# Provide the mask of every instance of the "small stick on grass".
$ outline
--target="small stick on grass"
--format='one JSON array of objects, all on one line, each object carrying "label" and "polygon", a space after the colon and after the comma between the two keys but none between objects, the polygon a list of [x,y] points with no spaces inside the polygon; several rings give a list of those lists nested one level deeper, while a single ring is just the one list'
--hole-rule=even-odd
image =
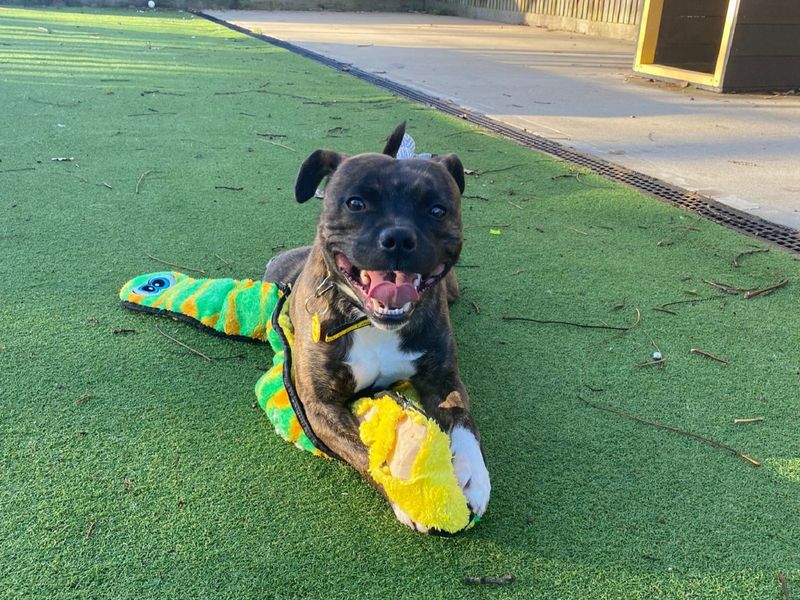
[{"label": "small stick on grass", "polygon": [[506,321],[522,321],[543,324],[557,324],[577,327],[581,328],[596,329],[623,331],[629,331],[638,325],[641,316],[639,310],[635,308],[636,314],[636,319],[634,323],[627,327],[590,324],[585,324],[565,321],[553,320],[541,320],[532,318],[524,317],[509,316],[505,315],[500,318]]},{"label": "small stick on grass", "polygon": [[463,581],[468,584],[475,585],[503,585],[511,583],[515,580],[515,576],[511,574],[495,577],[464,577]]},{"label": "small stick on grass", "polygon": [[684,304],[693,304],[693,303],[709,301],[724,298],[726,297],[723,295],[719,295],[710,297],[702,298],[696,298],[687,300],[675,301],[663,304],[652,310],[660,310],[664,312],[672,312],[664,309],[669,306]]},{"label": "small stick on grass", "polygon": [[702,280],[707,284],[728,294],[733,294],[746,293],[752,291],[751,289],[746,289],[737,287],[722,283],[717,282],[710,280]]},{"label": "small stick on grass", "polygon": [[0,173],[21,172],[28,171],[34,171],[36,167],[25,167],[23,168],[14,168],[10,169],[0,170]]},{"label": "small stick on grass", "polygon": [[759,253],[769,252],[769,248],[763,248],[761,249],[757,249],[743,252],[738,254],[734,257],[732,262],[734,267],[741,267],[739,260],[747,256]]},{"label": "small stick on grass", "polygon": [[215,257],[216,257],[221,261],[228,266],[228,267],[233,268],[233,266],[230,262],[226,260],[218,254],[215,253]]},{"label": "small stick on grass", "polygon": [[788,587],[787,581],[784,572],[779,572],[777,576],[781,589],[783,600],[790,600],[791,596]]},{"label": "small stick on grass", "polygon": [[154,171],[150,170],[146,170],[148,171],[143,172],[139,178],[135,187],[135,194],[139,194],[141,184],[147,175],[151,174]]},{"label": "small stick on grass", "polygon": [[243,187],[223,186],[215,186],[215,189],[221,190],[240,191],[244,190],[244,188]]},{"label": "small stick on grass", "polygon": [[663,366],[667,361],[667,359],[663,357],[659,359],[653,359],[641,362],[635,365],[636,368],[655,366]]},{"label": "small stick on grass", "polygon": [[784,279],[775,284],[772,285],[765,288],[746,291],[743,297],[748,300],[760,296],[769,294],[778,289],[788,284],[789,279]]},{"label": "small stick on grass", "polygon": [[713,354],[709,353],[697,348],[690,349],[690,353],[699,355],[720,363],[728,366],[731,362],[727,360]]},{"label": "small stick on grass", "polygon": [[113,188],[110,184],[106,182],[102,182],[102,185],[107,188],[113,190]]},{"label": "small stick on grass", "polygon": [[167,334],[156,324],[155,327],[159,333],[163,336],[167,338],[196,355],[201,357],[207,361],[212,362],[211,358],[199,351],[192,348],[186,344]]},{"label": "small stick on grass", "polygon": [[178,268],[183,270],[195,272],[202,274],[205,278],[206,272],[203,270],[180,265],[163,260],[151,255],[151,254],[146,253],[146,256],[156,261],[166,265]]},{"label": "small stick on grass", "polygon": [[495,173],[502,172],[518,168],[525,165],[519,164],[509,166],[495,169],[491,169],[480,171],[476,171],[476,176],[481,176],[490,173]]},{"label": "small stick on grass", "polygon": [[87,529],[85,533],[85,539],[90,539],[92,535],[96,525],[96,521],[91,521],[89,524]]},{"label": "small stick on grass", "polygon": [[470,302],[477,316],[481,314],[481,310],[478,304],[473,301]]},{"label": "small stick on grass", "polygon": [[716,448],[722,449],[739,457],[754,466],[761,467],[762,463],[750,457],[731,447],[716,440],[702,436],[698,434],[686,431],[679,428],[642,418],[622,410],[593,403],[579,396],[579,400],[590,407],[624,417],[635,422],[651,426],[660,429],[673,432],[683,436],[691,438]]},{"label": "small stick on grass", "polygon": [[573,227],[568,227],[567,229],[581,235],[588,236],[589,234]]},{"label": "small stick on grass", "polygon": [[734,418],[734,424],[747,424],[760,423],[764,421],[764,417],[754,417],[752,418]]},{"label": "small stick on grass", "polygon": [[262,140],[272,145],[280,147],[288,150],[294,152],[296,152],[296,150],[286,145],[267,139]]}]

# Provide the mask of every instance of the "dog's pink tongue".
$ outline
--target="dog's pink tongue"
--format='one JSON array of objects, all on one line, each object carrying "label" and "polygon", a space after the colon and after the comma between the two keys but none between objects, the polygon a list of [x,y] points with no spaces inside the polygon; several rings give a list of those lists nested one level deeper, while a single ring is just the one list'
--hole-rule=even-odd
[{"label": "dog's pink tongue", "polygon": [[373,298],[388,308],[399,308],[409,302],[416,302],[419,298],[419,293],[412,283],[416,275],[399,272],[394,272],[394,281],[387,279],[387,273],[378,271],[365,271],[370,278],[370,287],[366,297]]}]

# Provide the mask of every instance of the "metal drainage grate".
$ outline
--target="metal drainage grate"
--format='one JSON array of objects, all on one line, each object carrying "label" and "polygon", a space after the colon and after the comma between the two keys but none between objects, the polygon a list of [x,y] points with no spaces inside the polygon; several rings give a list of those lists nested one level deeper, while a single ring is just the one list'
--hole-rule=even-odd
[{"label": "metal drainage grate", "polygon": [[363,80],[403,97],[431,107],[493,132],[528,147],[582,167],[607,178],[627,185],[717,223],[796,253],[800,253],[800,232],[786,226],[776,224],[725,205],[709,197],[677,187],[655,178],[577,151],[560,144],[427,94],[299,46],[267,35],[259,34],[200,11],[194,13],[228,28],[287,50]]}]

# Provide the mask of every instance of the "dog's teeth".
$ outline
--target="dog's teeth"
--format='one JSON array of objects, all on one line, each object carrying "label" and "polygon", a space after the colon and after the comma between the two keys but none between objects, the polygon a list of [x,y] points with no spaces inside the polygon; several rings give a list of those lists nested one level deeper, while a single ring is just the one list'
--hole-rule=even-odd
[{"label": "dog's teeth", "polygon": [[413,285],[415,288],[419,288],[420,284],[421,284],[422,278],[420,274],[417,274],[414,279],[413,281]]},{"label": "dog's teeth", "polygon": [[412,305],[411,302],[409,302],[404,304],[401,310],[404,313],[408,312],[410,309]]},{"label": "dog's teeth", "polygon": [[370,277],[365,271],[361,271],[360,278],[360,282],[365,286],[369,286],[369,285],[371,281]]}]

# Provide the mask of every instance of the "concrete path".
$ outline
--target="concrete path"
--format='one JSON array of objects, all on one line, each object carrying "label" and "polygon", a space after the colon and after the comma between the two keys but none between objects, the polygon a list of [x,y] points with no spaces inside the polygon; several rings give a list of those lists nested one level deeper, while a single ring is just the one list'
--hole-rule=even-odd
[{"label": "concrete path", "polygon": [[315,51],[583,151],[708,196],[771,221],[800,229],[800,96],[740,95],[722,96],[690,88],[651,82],[633,75],[634,43],[476,20],[419,14],[307,12],[209,11],[216,17]]}]

